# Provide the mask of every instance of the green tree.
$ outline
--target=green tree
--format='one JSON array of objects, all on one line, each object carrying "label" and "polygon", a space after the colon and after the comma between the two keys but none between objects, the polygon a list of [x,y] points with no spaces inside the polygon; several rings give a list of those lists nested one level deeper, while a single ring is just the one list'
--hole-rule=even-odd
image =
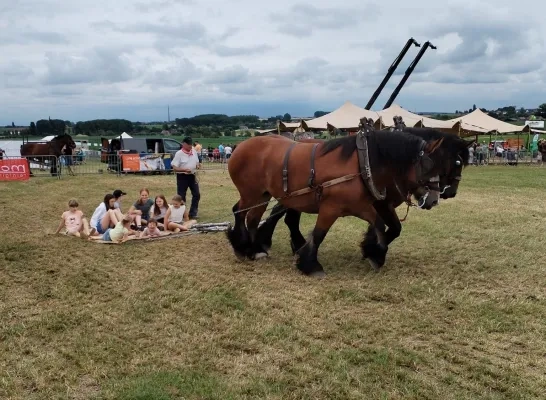
[{"label": "green tree", "polygon": [[313,115],[314,115],[315,118],[318,118],[322,116],[331,113],[327,111],[315,111]]},{"label": "green tree", "polygon": [[36,136],[37,134],[36,130],[36,126],[34,122],[31,122],[29,128],[29,135],[32,136]]},{"label": "green tree", "polygon": [[289,113],[285,113],[283,117],[282,116],[282,121],[285,122],[291,122],[291,118],[292,119],[290,114]]},{"label": "green tree", "polygon": [[538,109],[536,113],[536,115],[540,116],[542,118],[546,118],[546,103],[542,103],[544,104],[539,105]]}]

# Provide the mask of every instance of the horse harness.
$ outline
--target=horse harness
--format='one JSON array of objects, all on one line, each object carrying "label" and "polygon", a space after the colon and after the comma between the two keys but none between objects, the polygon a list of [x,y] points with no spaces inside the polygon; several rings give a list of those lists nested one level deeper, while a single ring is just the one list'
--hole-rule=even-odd
[{"label": "horse harness", "polygon": [[323,189],[329,187],[345,182],[350,181],[361,174],[350,174],[330,180],[318,185],[315,182],[315,163],[316,153],[319,143],[315,143],[311,151],[310,166],[310,172],[307,187],[291,192],[288,191],[288,164],[291,152],[298,143],[294,142],[290,146],[285,154],[283,165],[282,178],[283,176],[283,190],[285,195],[278,200],[294,197],[306,194],[314,191],[315,193],[317,203],[321,200]]},{"label": "horse harness", "polygon": [[[320,201],[324,188],[325,188],[349,181],[359,176],[361,176],[367,189],[372,195],[375,200],[380,201],[386,199],[386,188],[379,192],[374,183],[370,163],[368,147],[368,139],[373,129],[373,120],[361,118],[360,129],[356,136],[356,142],[360,171],[359,173],[350,174],[316,185],[315,180],[315,163],[316,153],[319,143],[315,143],[311,151],[310,164],[310,173],[307,187],[291,192],[288,191],[288,165],[291,153],[297,142],[293,142],[286,152],[284,157],[282,175],[284,196],[278,200],[302,195],[315,191],[317,202]],[[414,161],[416,167],[420,174],[422,169],[426,171],[431,169],[433,164],[431,159],[423,153],[427,142],[423,141],[418,155]],[[396,127],[399,131],[405,126],[401,117],[396,121]]]}]

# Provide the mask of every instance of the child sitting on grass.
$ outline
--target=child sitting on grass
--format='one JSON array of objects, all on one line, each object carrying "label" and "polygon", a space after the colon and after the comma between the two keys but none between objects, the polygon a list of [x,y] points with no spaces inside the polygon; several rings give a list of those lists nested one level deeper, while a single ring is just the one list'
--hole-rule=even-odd
[{"label": "child sitting on grass", "polygon": [[192,224],[196,222],[195,220],[190,220],[188,211],[186,208],[185,204],[180,195],[175,195],[172,199],[172,203],[166,213],[164,218],[165,224],[165,229],[173,231],[177,233],[181,231],[187,231]]},{"label": "child sitting on grass", "polygon": [[148,222],[147,226],[141,234],[140,237],[141,238],[159,237],[161,235],[161,231],[159,230],[157,220],[153,218],[151,218]]},{"label": "child sitting on grass", "polygon": [[64,226],[65,230],[64,234],[84,238],[84,239],[95,234],[95,228],[89,229],[89,224],[82,211],[78,209],[79,205],[76,199],[72,199],[68,201],[69,210],[64,212],[61,217],[61,221],[55,233],[58,234]]},{"label": "child sitting on grass", "polygon": [[149,198],[149,190],[146,188],[142,188],[140,191],[140,196],[138,200],[131,206],[129,210],[129,214],[134,218],[134,222],[136,226],[136,230],[143,231],[142,225],[146,225],[150,217],[150,209],[154,204],[154,200]]},{"label": "child sitting on grass", "polygon": [[122,243],[127,240],[129,235],[133,235],[137,233],[130,228],[132,220],[131,216],[127,215],[123,217],[123,219],[116,224],[114,228],[108,228],[101,237],[90,237],[90,239],[101,239],[104,241],[109,241],[117,243]]}]

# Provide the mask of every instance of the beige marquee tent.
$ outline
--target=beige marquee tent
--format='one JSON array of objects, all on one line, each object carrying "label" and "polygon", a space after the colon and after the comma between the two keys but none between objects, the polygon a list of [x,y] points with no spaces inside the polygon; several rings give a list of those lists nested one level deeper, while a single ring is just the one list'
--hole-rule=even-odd
[{"label": "beige marquee tent", "polygon": [[453,124],[460,123],[461,130],[467,132],[476,132],[480,133],[485,132],[491,132],[495,131],[499,133],[526,132],[530,129],[528,125],[523,126],[519,126],[504,122],[490,116],[478,108],[470,113],[458,118],[453,119],[446,121]]},{"label": "beige marquee tent", "polygon": [[336,128],[343,130],[358,130],[360,119],[364,117],[372,119],[377,130],[394,126],[393,118],[400,115],[407,127],[422,127],[433,128],[463,136],[470,136],[492,132],[504,133],[521,132],[529,132],[529,126],[518,126],[501,121],[490,116],[478,109],[464,116],[446,121],[434,119],[413,113],[396,104],[386,109],[377,112],[364,109],[347,101],[339,108],[326,115],[310,120],[301,122],[301,127],[305,130],[331,130]]},{"label": "beige marquee tent", "polygon": [[326,115],[307,121],[302,121],[302,125],[305,130],[330,130],[334,128],[348,130],[355,130],[359,129],[360,119],[364,117],[370,118],[375,122],[379,120],[379,114],[357,106],[348,101],[339,108]]},{"label": "beige marquee tent", "polygon": [[378,112],[381,118],[382,127],[390,127],[394,126],[393,118],[396,116],[401,116],[407,127],[422,127],[442,129],[452,129],[454,124],[446,121],[438,120],[412,113],[406,110],[397,104],[393,104],[388,108]]}]

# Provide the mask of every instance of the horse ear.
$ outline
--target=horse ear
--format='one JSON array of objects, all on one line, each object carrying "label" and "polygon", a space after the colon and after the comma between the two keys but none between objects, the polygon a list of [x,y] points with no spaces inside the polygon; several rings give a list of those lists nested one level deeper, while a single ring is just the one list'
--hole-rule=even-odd
[{"label": "horse ear", "polygon": [[426,147],[425,150],[428,154],[432,154],[433,153],[440,147],[444,140],[444,138],[440,138],[442,139],[439,139],[429,142]]}]

